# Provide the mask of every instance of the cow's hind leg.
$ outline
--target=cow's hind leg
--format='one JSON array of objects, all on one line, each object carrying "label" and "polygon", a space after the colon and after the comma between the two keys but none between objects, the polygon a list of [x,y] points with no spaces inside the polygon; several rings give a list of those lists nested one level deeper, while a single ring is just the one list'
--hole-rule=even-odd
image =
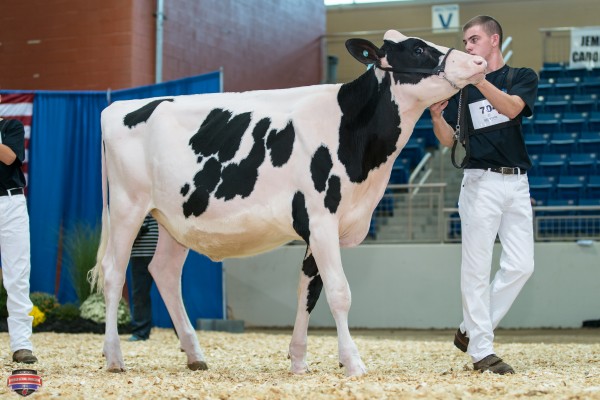
[{"label": "cow's hind leg", "polygon": [[186,313],[181,294],[181,278],[183,265],[188,253],[188,249],[177,242],[163,226],[159,224],[159,238],[155,254],[149,266],[150,271],[168,310],[179,338],[181,347],[185,352],[188,358],[187,363],[188,368],[192,370],[206,370],[207,366],[204,356],[200,347],[196,333],[192,326]]},{"label": "cow's hind leg", "polygon": [[289,348],[289,356],[291,360],[291,372],[300,374],[308,371],[308,366],[306,361],[307,345],[307,333],[310,314],[317,302],[323,286],[314,258],[308,247],[306,253],[303,263],[298,289],[298,297],[297,312],[292,337]]},{"label": "cow's hind leg", "polygon": [[351,303],[351,292],[342,267],[341,257],[337,235],[337,229],[327,229],[323,223],[318,229],[311,229],[310,246],[321,276],[327,299],[336,324],[338,339],[339,359],[340,363],[346,370],[346,376],[361,376],[367,371],[361,359],[357,348],[350,334],[348,324],[348,315]]}]

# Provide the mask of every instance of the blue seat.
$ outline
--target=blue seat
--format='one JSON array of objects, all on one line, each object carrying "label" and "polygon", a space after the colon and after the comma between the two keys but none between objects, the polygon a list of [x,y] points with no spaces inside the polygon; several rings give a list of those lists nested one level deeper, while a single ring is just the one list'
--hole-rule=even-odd
[{"label": "blue seat", "polygon": [[567,162],[568,158],[567,154],[561,153],[547,153],[541,155],[539,163],[537,168],[539,173],[544,176],[558,176],[566,173]]},{"label": "blue seat", "polygon": [[588,181],[586,187],[585,194],[586,192],[585,196],[591,198],[596,198],[600,199],[600,175],[591,175],[589,176],[588,177]]},{"label": "blue seat", "polygon": [[578,150],[582,151],[600,154],[600,132],[590,132],[586,131],[581,133],[578,142]]},{"label": "blue seat", "polygon": [[557,77],[554,84],[554,89],[553,93],[557,95],[572,94],[579,93],[579,86],[581,79],[578,77]]},{"label": "blue seat", "polygon": [[568,173],[572,175],[592,175],[596,173],[597,157],[597,153],[572,153],[568,161]]},{"label": "blue seat", "polygon": [[568,95],[550,95],[543,97],[544,101],[544,112],[549,113],[564,113],[569,111],[570,102],[571,100],[571,96],[567,94]]},{"label": "blue seat", "polygon": [[542,66],[539,76],[543,79],[563,77],[563,72],[565,68],[563,64],[559,63],[545,62]]},{"label": "blue seat", "polygon": [[409,177],[409,172],[402,163],[395,163],[393,165],[389,182],[391,184],[404,184],[408,183]]},{"label": "blue seat", "polygon": [[546,204],[548,200],[554,195],[555,185],[555,180],[554,176],[529,176],[528,178],[530,190],[530,197],[538,204]]},{"label": "blue seat", "polygon": [[536,133],[552,133],[560,131],[560,126],[561,114],[555,113],[540,113],[534,116],[533,125],[534,123],[534,129]]},{"label": "blue seat", "polygon": [[401,151],[401,157],[409,159],[409,167],[411,170],[415,168],[421,160],[425,154],[425,139],[416,137],[418,138],[411,137],[405,146]]},{"label": "blue seat", "polygon": [[525,136],[525,143],[527,150],[528,154],[542,154],[548,151],[548,145],[550,141],[550,134],[530,134]]},{"label": "blue seat", "polygon": [[564,131],[569,132],[581,132],[587,130],[588,126],[588,113],[584,112],[567,112],[562,114],[561,121],[561,127]]},{"label": "blue seat", "polygon": [[583,78],[580,83],[580,94],[596,94],[600,93],[600,75],[596,76],[588,76]]},{"label": "blue seat", "polygon": [[582,175],[578,176],[570,175],[561,175],[558,179],[556,186],[556,198],[564,200],[571,200],[577,202],[579,198],[583,196],[586,183],[586,176]]},{"label": "blue seat", "polygon": [[580,68],[582,67],[578,68],[564,68],[562,76],[567,77],[577,77],[581,79],[584,77],[588,76],[588,70],[585,68]]},{"label": "blue seat", "polygon": [[538,81],[538,95],[543,96],[554,94],[554,86],[555,78],[540,78]]},{"label": "blue seat", "polygon": [[571,154],[577,150],[578,132],[568,133],[560,132],[552,135],[551,139],[550,139],[548,148],[548,152],[555,153],[562,153]]},{"label": "blue seat", "polygon": [[533,121],[534,121],[533,117],[524,117],[526,118],[522,118],[522,127],[523,133],[528,134],[534,133],[534,126]]},{"label": "blue seat", "polygon": [[589,114],[588,119],[588,130],[591,131],[600,131],[600,111],[594,111]]},{"label": "blue seat", "polygon": [[433,131],[433,125],[429,116],[422,116],[417,122],[414,128],[412,138],[423,138],[425,147],[430,147],[434,146],[437,147],[439,143]]},{"label": "blue seat", "polygon": [[577,94],[573,95],[570,101],[570,111],[575,112],[585,112],[589,113],[597,110],[597,94]]},{"label": "blue seat", "polygon": [[533,114],[541,113],[546,112],[545,109],[545,103],[546,97],[544,96],[538,96],[535,101],[534,106]]}]

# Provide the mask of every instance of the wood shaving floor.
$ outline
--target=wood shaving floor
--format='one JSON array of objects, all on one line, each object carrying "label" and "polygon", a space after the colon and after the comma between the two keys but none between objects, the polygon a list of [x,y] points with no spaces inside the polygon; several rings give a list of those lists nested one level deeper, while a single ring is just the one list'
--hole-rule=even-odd
[{"label": "wood shaving floor", "polygon": [[[359,378],[347,378],[338,366],[336,332],[329,330],[310,330],[309,335],[309,374],[299,376],[290,374],[287,352],[292,330],[257,330],[239,334],[200,331],[198,335],[209,366],[209,371],[191,371],[187,369],[185,354],[179,351],[178,340],[171,329],[153,329],[150,340],[143,342],[127,342],[124,334],[121,343],[127,371],[120,374],[106,372],[102,353],[103,335],[40,333],[33,334],[34,350],[40,361],[35,367],[43,381],[43,387],[29,398],[36,399],[354,399],[502,399],[508,398],[573,399],[600,399],[600,329],[535,330],[498,330],[496,340],[496,352],[517,370],[517,375],[505,376],[474,372],[468,357],[452,346],[453,331],[376,330],[351,330],[368,370],[367,375]],[[8,347],[8,334],[2,333],[0,337],[2,371],[5,379],[20,365],[12,363]],[[0,398],[19,398],[6,387],[0,385]]]}]

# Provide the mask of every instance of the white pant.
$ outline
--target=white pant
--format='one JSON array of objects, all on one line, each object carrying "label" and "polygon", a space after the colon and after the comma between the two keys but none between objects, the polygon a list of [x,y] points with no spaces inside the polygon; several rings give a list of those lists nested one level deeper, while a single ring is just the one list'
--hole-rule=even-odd
[{"label": "white pant", "polygon": [[29,297],[30,291],[30,249],[29,218],[27,210],[25,195],[0,196],[0,247],[3,283],[8,295],[7,307],[9,316],[8,323],[10,342],[10,348],[12,352],[22,349],[32,350],[32,344],[30,340],[32,332],[32,323],[33,317],[28,316],[32,309],[32,304]]},{"label": "white pant", "polygon": [[[534,264],[533,249],[534,245],[533,232],[532,211],[527,174],[504,175],[486,170],[468,169],[464,171],[459,201],[459,211],[461,219],[462,237],[461,288],[464,320],[460,327],[469,336],[468,352],[474,363],[493,353],[494,330],[510,308],[513,302],[526,282],[533,272]],[[502,246],[500,268],[490,284],[492,255],[496,234],[499,238]]]}]

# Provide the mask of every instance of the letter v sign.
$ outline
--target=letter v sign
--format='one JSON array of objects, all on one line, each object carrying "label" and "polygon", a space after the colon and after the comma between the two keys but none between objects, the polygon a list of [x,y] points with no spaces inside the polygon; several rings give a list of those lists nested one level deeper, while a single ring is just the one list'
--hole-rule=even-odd
[{"label": "letter v sign", "polygon": [[451,29],[455,29],[459,28],[459,8],[458,3],[454,5],[448,5],[432,6],[432,29],[436,32],[447,31]]}]

